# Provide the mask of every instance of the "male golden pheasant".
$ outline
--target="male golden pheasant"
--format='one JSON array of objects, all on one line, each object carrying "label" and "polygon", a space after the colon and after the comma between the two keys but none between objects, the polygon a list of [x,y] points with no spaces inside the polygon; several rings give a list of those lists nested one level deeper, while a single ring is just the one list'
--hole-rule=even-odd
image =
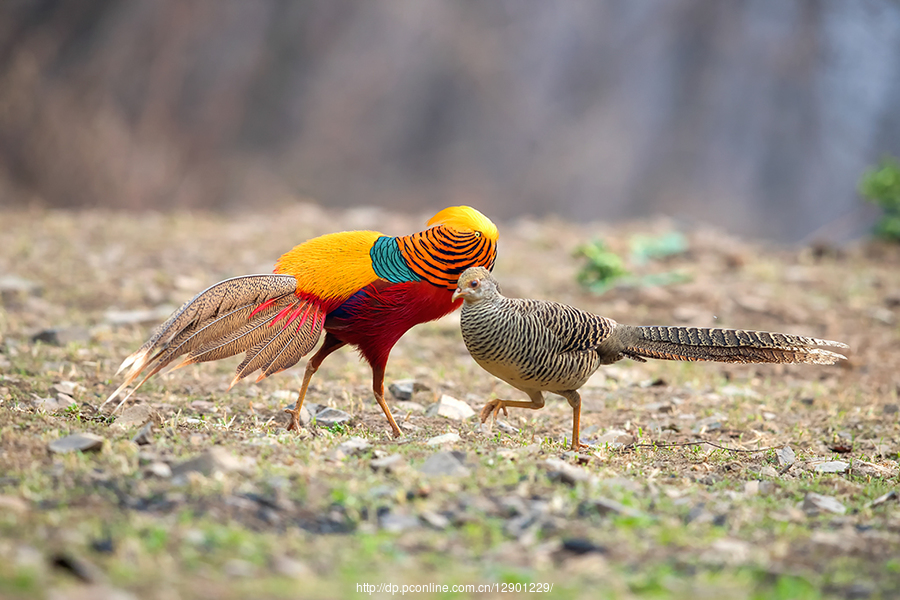
[{"label": "male golden pheasant", "polygon": [[573,409],[572,450],[579,447],[581,399],[578,390],[601,365],[612,363],[626,357],[643,362],[648,358],[675,360],[750,363],[790,363],[833,364],[845,356],[816,346],[847,348],[844,343],[779,333],[738,330],[664,326],[631,326],[566,305],[545,301],[503,297],[496,281],[486,268],[469,268],[461,275],[453,299],[464,298],[461,316],[461,330],[466,347],[477,363],[492,374],[527,394],[531,402],[493,399],[482,410],[480,416],[482,422],[509,406],[539,410],[544,405],[543,390],[564,396]]},{"label": "male golden pheasant", "polygon": [[124,383],[103,403],[107,404],[148,369],[147,374],[116,407],[120,407],[146,380],[184,354],[179,366],[215,360],[246,352],[231,385],[260,369],[259,380],[292,366],[313,349],[324,328],[325,338],[317,353],[308,362],[296,405],[287,429],[300,429],[299,414],[312,376],[327,356],[347,344],[355,346],[372,367],[374,394],[396,437],[401,433],[384,398],[384,374],[391,348],[411,326],[445,316],[462,304],[452,296],[459,274],[470,266],[493,267],[499,231],[481,212],[465,205],[443,209],[428,221],[426,230],[395,238],[373,231],[353,231],[322,235],[297,246],[278,259],[273,274],[249,275],[225,280],[203,291],[176,311],[141,348],[124,360],[119,372],[128,368]]}]

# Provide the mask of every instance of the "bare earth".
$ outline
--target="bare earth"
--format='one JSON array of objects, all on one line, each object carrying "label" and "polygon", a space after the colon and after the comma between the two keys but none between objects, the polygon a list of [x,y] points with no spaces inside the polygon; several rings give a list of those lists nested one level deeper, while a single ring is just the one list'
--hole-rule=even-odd
[{"label": "bare earth", "polygon": [[[900,430],[900,248],[866,242],[848,247],[783,247],[742,241],[708,229],[690,230],[687,252],[631,267],[638,275],[677,271],[686,281],[662,287],[621,287],[597,297],[577,285],[575,247],[598,236],[625,257],[634,234],[659,235],[674,229],[666,220],[617,226],[525,220],[500,224],[500,254],[494,272],[506,295],[560,300],[632,324],[675,324],[773,330],[843,341],[851,346],[848,361],[833,367],[620,362],[599,372],[583,390],[582,440],[596,447],[576,455],[566,450],[572,410],[555,395],[541,412],[511,410],[507,420],[482,433],[475,417],[460,421],[423,412],[445,394],[479,409],[490,398],[524,399],[522,395],[479,369],[462,346],[457,315],[413,329],[393,350],[386,380],[416,380],[412,402],[388,398],[405,435],[395,441],[370,392],[370,370],[351,350],[330,356],[314,379],[307,401],[350,413],[348,423],[288,435],[283,408],[295,399],[303,364],[255,385],[252,377],[227,391],[237,359],[175,371],[150,380],[113,419],[95,410],[117,384],[115,369],[173,309],[207,286],[230,276],[269,271],[278,255],[311,236],[346,229],[375,229],[395,235],[420,230],[428,215],[397,215],[375,210],[333,211],[302,205],[263,215],[145,214],[28,211],[0,213],[0,598],[96,598],[387,597],[409,585],[441,590],[443,597],[509,597],[508,591],[568,598],[891,598],[900,595],[900,501],[897,494]],[[57,453],[50,445],[78,431],[103,437],[96,451]],[[659,444],[695,441],[715,443],[663,449]],[[445,433],[457,433],[446,442],[427,443]],[[413,587],[411,597],[433,596]]]}]

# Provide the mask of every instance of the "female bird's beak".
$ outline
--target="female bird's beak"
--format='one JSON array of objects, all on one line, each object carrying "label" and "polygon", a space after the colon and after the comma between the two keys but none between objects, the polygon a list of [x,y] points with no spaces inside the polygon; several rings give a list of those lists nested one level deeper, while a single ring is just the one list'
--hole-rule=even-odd
[{"label": "female bird's beak", "polygon": [[450,300],[454,302],[458,299],[464,296],[464,292],[461,288],[457,288],[454,292]]}]

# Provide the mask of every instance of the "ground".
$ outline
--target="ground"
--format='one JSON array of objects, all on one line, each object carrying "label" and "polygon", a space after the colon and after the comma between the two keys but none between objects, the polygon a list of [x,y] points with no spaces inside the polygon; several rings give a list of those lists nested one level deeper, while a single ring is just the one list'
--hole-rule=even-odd
[{"label": "ground", "polygon": [[[782,331],[847,342],[849,359],[836,366],[742,366],[624,361],[601,370],[583,390],[582,440],[594,447],[570,453],[571,409],[555,395],[541,411],[516,410],[484,433],[474,417],[459,421],[422,411],[445,394],[479,409],[488,399],[524,397],[478,368],[465,351],[456,315],[412,329],[395,347],[388,368],[387,383],[412,378],[419,384],[411,401],[388,400],[405,434],[395,440],[370,391],[370,370],[351,349],[332,354],[314,379],[307,401],[350,413],[350,422],[288,434],[282,409],[295,399],[303,364],[256,384],[249,379],[228,390],[236,359],[190,367],[151,379],[114,418],[96,409],[118,384],[117,367],[174,308],[212,283],[234,275],[270,271],[275,258],[295,244],[326,231],[367,228],[398,235],[420,229],[428,215],[397,215],[375,210],[333,211],[302,205],[266,214],[238,215],[23,211],[0,213],[0,564],[0,597],[96,598],[387,597],[413,585],[412,597],[509,597],[509,591],[569,598],[891,598],[900,594],[900,506],[898,487],[900,347],[900,247],[864,241],[841,247],[821,244],[786,247],[740,240],[706,228],[685,228],[687,250],[643,262],[637,254],[626,261],[638,280],[597,295],[577,284],[578,246],[599,237],[623,257],[640,243],[678,229],[665,220],[617,225],[528,220],[498,223],[501,237],[495,274],[507,295],[561,300],[626,323],[714,326]],[[101,436],[97,451],[57,452],[54,443],[76,432]],[[445,433],[458,433],[442,444],[428,441]],[[699,441],[711,444],[669,447],[662,444]],[[670,285],[649,286],[650,275]]]}]

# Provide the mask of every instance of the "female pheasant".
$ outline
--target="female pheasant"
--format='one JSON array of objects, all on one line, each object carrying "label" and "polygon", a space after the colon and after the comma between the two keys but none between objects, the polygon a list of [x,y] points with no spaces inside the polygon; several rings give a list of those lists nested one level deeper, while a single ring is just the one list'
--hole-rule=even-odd
[{"label": "female pheasant", "polygon": [[146,375],[117,406],[116,410],[149,378],[184,354],[176,368],[195,363],[221,359],[245,352],[231,385],[260,369],[259,380],[290,367],[314,348],[324,328],[325,338],[317,353],[308,361],[295,409],[285,410],[292,416],[287,430],[300,429],[299,415],[311,378],[328,355],[348,344],[356,347],[373,369],[373,392],[396,437],[401,433],[384,398],[384,374],[390,351],[402,335],[414,325],[442,317],[460,306],[461,300],[452,298],[460,272],[474,265],[492,269],[496,255],[498,232],[494,224],[478,210],[464,205],[443,209],[428,221],[426,230],[406,236],[391,237],[375,231],[355,231],[327,234],[304,242],[283,255],[277,262],[273,274],[249,275],[225,280],[196,295],[162,324],[145,344],[123,362],[118,372],[128,369],[124,383],[104,402],[105,406],[149,368]]},{"label": "female pheasant", "polygon": [[689,361],[709,361],[747,363],[783,363],[832,364],[845,358],[842,354],[817,347],[848,348],[845,343],[778,333],[741,330],[667,326],[630,326],[559,303],[529,299],[507,298],[500,293],[498,284],[487,269],[475,267],[462,272],[453,299],[463,298],[465,302],[461,315],[461,330],[466,347],[477,363],[492,374],[527,394],[531,401],[491,400],[482,410],[480,416],[482,423],[508,406],[538,410],[544,406],[543,391],[549,391],[564,396],[573,409],[572,450],[579,449],[581,399],[578,390],[599,367],[627,357],[642,362],[647,358]]}]

